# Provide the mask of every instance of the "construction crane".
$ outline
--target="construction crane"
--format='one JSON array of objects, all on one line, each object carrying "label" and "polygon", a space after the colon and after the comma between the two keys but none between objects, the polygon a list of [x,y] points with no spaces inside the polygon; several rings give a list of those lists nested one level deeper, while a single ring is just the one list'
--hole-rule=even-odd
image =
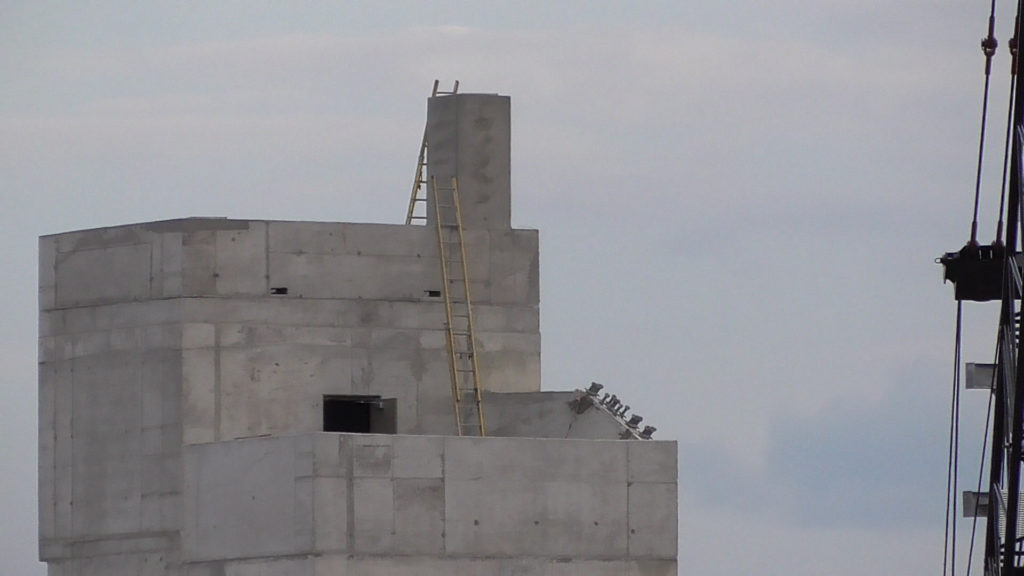
[{"label": "construction crane", "polygon": [[[1012,55],[1011,84],[1004,151],[999,216],[994,239],[989,245],[978,242],[978,216],[992,58],[998,46],[994,36],[996,4],[992,0],[987,33],[981,44],[985,60],[985,78],[974,202],[974,212],[969,240],[960,250],[945,254],[937,260],[944,266],[944,279],[955,284],[956,316],[955,355],[950,421],[949,465],[947,472],[946,535],[942,574],[955,573],[957,548],[956,521],[958,499],[958,467],[961,343],[964,302],[1000,302],[1000,313],[994,364],[987,370],[968,370],[967,388],[989,390],[989,402],[985,452],[979,465],[977,490],[963,493],[963,514],[974,519],[966,566],[968,575],[976,558],[981,558],[985,576],[1024,576],[1024,516],[1021,509],[1022,449],[1024,445],[1024,334],[1019,327],[1024,289],[1021,272],[1022,254],[1018,245],[1022,230],[1022,153],[1024,146],[1024,85],[1016,81],[1024,72],[1017,57],[1017,43],[1024,0],[1017,1],[1016,31],[1008,44]],[[980,518],[985,518],[985,538],[975,538]],[[984,540],[984,554],[975,554],[974,543]],[[988,474],[984,474],[987,458]]]}]

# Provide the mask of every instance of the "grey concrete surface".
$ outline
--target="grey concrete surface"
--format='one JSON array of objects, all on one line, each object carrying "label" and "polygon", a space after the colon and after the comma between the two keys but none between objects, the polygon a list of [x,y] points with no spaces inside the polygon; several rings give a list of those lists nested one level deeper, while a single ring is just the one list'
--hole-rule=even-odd
[{"label": "grey concrete surface", "polygon": [[[674,570],[676,538],[675,443],[619,441],[624,423],[599,407],[578,411],[572,393],[541,393],[537,231],[510,228],[508,98],[488,95],[461,95],[430,100],[431,169],[459,177],[465,205],[466,243],[475,314],[478,359],[492,439],[456,438],[445,343],[436,238],[431,227],[189,218],[56,234],[39,240],[39,556],[59,576],[341,574],[667,574]],[[396,404],[395,436],[321,434],[326,395],[381,396]]]},{"label": "grey concrete surface", "polygon": [[628,429],[621,419],[614,417],[607,411],[595,405],[579,413],[575,404],[582,395],[580,391],[565,392],[485,393],[484,400],[489,435],[503,437],[559,438],[572,439],[618,439],[625,433],[635,437],[634,431]]},{"label": "grey concrete surface", "polygon": [[522,558],[545,559],[537,565],[583,561],[672,563],[676,552],[676,442],[566,440],[315,433],[301,436],[256,438],[187,446],[184,450],[184,524],[182,528],[182,560],[187,563],[230,563],[283,556],[345,554],[358,557],[411,557],[450,562],[459,559],[485,559],[508,569]]},{"label": "grey concrete surface", "polygon": [[[428,101],[427,133],[429,162],[427,171],[428,179],[435,178],[439,188],[449,186],[453,176],[458,180],[464,226],[468,229],[509,229],[511,225],[510,118],[510,99],[506,96],[483,94],[457,94],[432,97]],[[451,200],[442,192],[441,212],[443,221],[452,221]],[[435,218],[433,193],[427,193],[427,223],[432,227]]]}]

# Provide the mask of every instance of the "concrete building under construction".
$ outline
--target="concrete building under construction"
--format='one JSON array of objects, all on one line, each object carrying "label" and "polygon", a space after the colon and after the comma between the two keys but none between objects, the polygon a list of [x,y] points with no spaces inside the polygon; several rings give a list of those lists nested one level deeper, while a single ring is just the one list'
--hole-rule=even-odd
[{"label": "concrete building under construction", "polygon": [[504,96],[450,93],[432,96],[428,104],[425,221],[395,225],[188,218],[58,234],[40,238],[39,551],[52,576],[256,576],[427,575],[664,576],[677,574],[676,442],[651,440],[617,402],[593,389],[542,393],[537,231],[510,227],[510,100]]}]

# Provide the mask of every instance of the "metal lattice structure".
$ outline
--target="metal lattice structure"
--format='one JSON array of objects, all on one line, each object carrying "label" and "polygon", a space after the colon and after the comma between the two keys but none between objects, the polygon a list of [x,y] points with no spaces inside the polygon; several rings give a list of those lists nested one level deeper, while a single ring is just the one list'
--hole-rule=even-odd
[{"label": "metal lattice structure", "polygon": [[1024,574],[1022,559],[1020,492],[1022,449],[1022,425],[1024,421],[1024,394],[1018,393],[1024,386],[1024,355],[1022,351],[1024,332],[1020,331],[1019,314],[1024,287],[1021,274],[1018,241],[1023,220],[1021,210],[1021,155],[1022,145],[1020,84],[1018,84],[1013,117],[1016,128],[1011,157],[1011,168],[1008,195],[1006,241],[1001,260],[1002,281],[1001,310],[997,344],[997,364],[994,391],[994,406],[988,488],[989,500],[987,519],[985,553],[985,574],[994,576]]},{"label": "metal lattice structure", "polygon": [[[1022,72],[1016,49],[1024,0],[1018,0],[1015,36],[1009,43],[1013,77],[1006,134],[1010,152],[1004,160],[1004,174],[1009,174],[1002,197],[1000,218],[994,242],[988,246],[977,242],[977,217],[985,136],[985,116],[988,100],[988,78],[997,44],[993,35],[995,4],[989,18],[988,35],[980,44],[985,57],[985,104],[982,113],[978,174],[975,193],[975,212],[970,241],[958,252],[948,253],[940,259],[945,268],[945,278],[954,282],[956,299],[958,303],[957,360],[959,364],[960,311],[963,301],[1000,302],[1000,316],[997,337],[995,370],[991,385],[992,403],[987,482],[981,482],[981,493],[971,494],[972,509],[968,515],[985,517],[984,573],[988,576],[1024,576],[1024,519],[1021,500],[1022,453],[1024,448],[1024,335],[1020,325],[1024,284],[1021,271],[1022,256],[1018,243],[1024,229],[1024,213],[1021,198],[1024,184],[1022,154],[1024,150],[1024,84],[1016,81]],[[954,406],[951,423],[957,423],[959,415],[959,365],[954,378]],[[956,464],[951,462],[952,490],[955,490]],[[951,460],[956,445],[951,431]],[[951,550],[955,560],[956,539],[954,534]],[[1005,205],[1005,240],[1002,234]],[[947,510],[947,533],[950,520]]]}]

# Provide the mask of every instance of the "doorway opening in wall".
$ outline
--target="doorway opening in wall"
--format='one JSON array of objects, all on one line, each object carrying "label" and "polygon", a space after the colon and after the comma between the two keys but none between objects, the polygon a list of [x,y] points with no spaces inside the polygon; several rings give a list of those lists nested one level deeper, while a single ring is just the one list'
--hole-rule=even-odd
[{"label": "doorway opening in wall", "polygon": [[328,432],[394,434],[396,429],[396,399],[384,399],[379,396],[337,395],[324,395],[323,400],[323,431]]}]

